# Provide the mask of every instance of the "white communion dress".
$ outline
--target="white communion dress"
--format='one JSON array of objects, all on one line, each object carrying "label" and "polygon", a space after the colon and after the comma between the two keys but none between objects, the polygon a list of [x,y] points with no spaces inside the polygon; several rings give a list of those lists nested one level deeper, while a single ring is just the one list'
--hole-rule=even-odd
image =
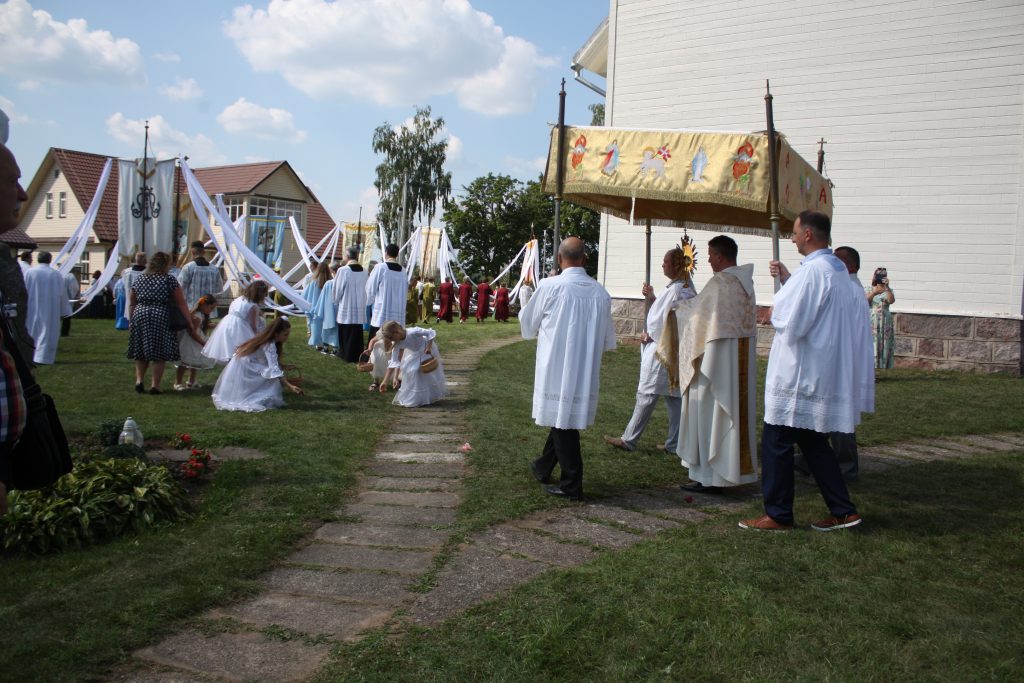
[{"label": "white communion dress", "polygon": [[234,355],[221,374],[212,393],[212,398],[216,408],[222,410],[252,412],[259,412],[283,406],[282,388],[280,380],[284,373],[280,366],[275,342],[269,342],[252,354],[244,356]]},{"label": "white communion dress", "polygon": [[[397,405],[413,407],[431,404],[448,396],[448,391],[443,364],[437,344],[433,341],[436,336],[436,330],[413,327],[406,330],[407,334],[405,339],[396,343],[393,349],[391,365],[397,365],[399,361],[399,352],[405,350],[400,362],[402,383],[393,401]],[[438,368],[429,373],[421,373],[420,365],[428,356],[425,349],[430,342],[431,353],[438,361]]]},{"label": "white communion dress", "polygon": [[[183,367],[200,370],[212,369],[216,364],[216,360],[205,356],[202,353],[204,346],[195,341],[187,330],[180,330],[178,334],[180,360],[176,363],[176,367]],[[199,338],[207,339],[201,330],[202,321],[198,316],[193,316]]]},{"label": "white communion dress", "polygon": [[[221,363],[228,363],[238,346],[251,339],[265,327],[265,323],[259,314],[259,306],[243,297],[239,297],[232,302],[226,315],[214,329],[202,350],[202,355]],[[256,330],[252,328],[249,318],[252,310],[256,309],[257,315]]]}]

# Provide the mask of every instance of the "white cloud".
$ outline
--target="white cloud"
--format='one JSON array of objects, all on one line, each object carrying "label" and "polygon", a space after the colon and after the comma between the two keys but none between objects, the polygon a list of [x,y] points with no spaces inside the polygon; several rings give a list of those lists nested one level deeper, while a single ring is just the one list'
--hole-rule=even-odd
[{"label": "white cloud", "polygon": [[543,172],[547,163],[547,158],[543,156],[536,157],[532,159],[528,159],[512,156],[506,156],[503,161],[503,164],[510,174],[528,180],[535,180],[539,174]]},{"label": "white cloud", "polygon": [[181,63],[181,57],[177,53],[171,52],[162,52],[153,54],[153,59],[166,63]]},{"label": "white cloud", "polygon": [[217,117],[218,121],[228,133],[247,135],[263,140],[283,140],[293,142],[302,142],[307,138],[307,132],[296,128],[293,115],[286,110],[275,108],[267,108],[251,102],[242,97],[226,108]]},{"label": "white cloud", "polygon": [[375,186],[371,185],[360,191],[357,197],[344,197],[340,203],[329,202],[333,205],[329,208],[329,212],[335,221],[356,223],[360,217],[360,206],[362,210],[361,217],[363,224],[376,222],[376,218],[379,200],[379,195]]},{"label": "white cloud", "polygon": [[[190,165],[196,166],[222,164],[226,162],[226,157],[218,151],[213,140],[201,133],[191,136],[174,128],[161,115],[149,116],[149,133],[150,145],[158,158],[168,158],[180,154],[189,156]],[[129,119],[120,112],[115,112],[106,121],[108,133],[116,140],[127,145],[130,151],[140,149],[145,133],[145,121]]]},{"label": "white cloud", "polygon": [[33,9],[27,0],[10,0],[0,7],[0,72],[38,86],[38,81],[53,81],[74,83],[95,82],[140,85],[146,82],[139,45],[127,38],[115,38],[110,32],[103,30],[90,30],[85,19],[69,19],[66,23],[55,20],[47,11]]},{"label": "white cloud", "polygon": [[183,79],[178,77],[176,85],[166,85],[159,88],[159,92],[166,97],[175,101],[185,101],[197,99],[203,96],[203,91],[196,80],[192,78]]},{"label": "white cloud", "polygon": [[536,47],[522,38],[507,36],[488,14],[474,10],[467,0],[334,0],[271,0],[265,11],[248,5],[237,7],[223,28],[255,70],[280,73],[294,87],[315,98],[350,97],[387,106],[408,106],[443,94],[455,94],[462,107],[490,115],[504,115],[531,110],[536,94],[536,72],[553,64],[552,60],[542,57]]}]

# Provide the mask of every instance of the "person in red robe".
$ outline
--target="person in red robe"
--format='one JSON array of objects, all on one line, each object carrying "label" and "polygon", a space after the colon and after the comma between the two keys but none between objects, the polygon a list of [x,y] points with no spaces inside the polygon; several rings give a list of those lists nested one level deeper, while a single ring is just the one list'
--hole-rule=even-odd
[{"label": "person in red robe", "polygon": [[507,322],[509,315],[509,290],[502,282],[495,291],[494,314],[496,320],[500,322]]},{"label": "person in red robe", "polygon": [[453,316],[454,288],[451,278],[446,278],[439,286],[439,297],[440,303],[437,318],[438,324],[442,319],[451,324]]},{"label": "person in red robe", "polygon": [[490,298],[492,294],[492,288],[485,278],[481,280],[477,287],[477,301],[476,318],[478,322],[482,322],[490,315]]},{"label": "person in red robe", "polygon": [[468,276],[459,287],[458,296],[460,311],[460,323],[464,323],[467,319],[469,315],[471,299],[473,288]]}]

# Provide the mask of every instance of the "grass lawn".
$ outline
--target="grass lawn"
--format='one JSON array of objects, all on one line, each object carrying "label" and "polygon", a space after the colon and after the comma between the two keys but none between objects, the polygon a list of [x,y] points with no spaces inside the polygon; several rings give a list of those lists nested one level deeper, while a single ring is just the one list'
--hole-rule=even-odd
[{"label": "grass lawn", "polygon": [[[742,680],[1019,680],[1024,673],[1024,542],[1024,461],[1019,455],[982,456],[971,461],[915,465],[863,476],[852,492],[867,521],[861,531],[825,535],[803,530],[786,535],[754,534],[736,529],[737,514],[721,514],[702,525],[674,532],[574,569],[555,571],[430,630],[416,630],[397,638],[383,634],[338,649],[333,663],[316,680],[393,681],[507,680],[511,681]],[[493,351],[475,377],[472,391],[474,467],[459,514],[463,534],[535,510],[562,505],[540,491],[525,467],[540,451],[547,431],[530,423],[534,343],[523,343]],[[877,384],[878,411],[859,428],[859,442],[870,445],[936,436],[1024,429],[1024,382],[1011,377],[901,371],[890,372]],[[677,459],[653,451],[668,426],[663,410],[657,414],[637,451],[626,455],[602,443],[601,433],[619,435],[632,412],[638,365],[637,347],[625,346],[606,356],[597,424],[582,434],[587,494],[597,498],[644,486],[676,484],[686,479]],[[806,524],[827,512],[816,492],[797,496],[796,519]],[[754,503],[745,517],[761,513]]]},{"label": "grass lawn", "polygon": [[[216,411],[209,396],[218,371],[200,373],[201,390],[181,393],[172,392],[173,367],[164,375],[164,396],[135,395],[132,362],[124,357],[128,333],[113,330],[113,321],[75,320],[70,338],[61,339],[57,365],[38,369],[39,384],[53,395],[67,432],[73,439],[90,433],[104,420],[134,417],[148,441],[168,441],[175,432],[190,432],[199,445],[215,447],[229,445],[256,448],[270,455],[265,460],[222,464],[205,490],[195,515],[186,521],[82,550],[44,557],[0,557],[0,593],[7,596],[0,610],[0,681],[82,681],[91,679],[135,650],[182,626],[184,620],[256,590],[255,579],[343,503],[365,458],[371,453],[394,409],[388,396],[367,393],[368,376],[348,365],[307,348],[301,318],[285,350],[286,360],[299,364],[305,378],[306,397],[286,396],[287,407],[257,415]],[[468,324],[441,327],[439,344],[446,352],[490,336],[516,334],[518,325]]]},{"label": "grass lawn", "polygon": [[[569,571],[549,573],[528,587],[451,620],[440,628],[393,640],[378,636],[340,649],[336,666],[323,678],[460,680],[748,678],[1011,678],[1021,667],[1022,468],[1020,458],[1001,456],[950,464],[921,465],[868,476],[853,492],[868,520],[863,534],[736,536],[733,519],[717,519]],[[0,608],[0,681],[81,681],[93,679],[138,648],[152,643],[206,610],[256,591],[255,579],[341,504],[395,409],[389,398],[366,393],[367,376],[305,347],[300,323],[286,349],[286,359],[302,366],[307,397],[287,397],[287,408],[258,415],[216,412],[208,396],[216,373],[202,374],[203,390],[155,397],[134,394],[131,364],[123,355],[128,339],[108,321],[75,320],[71,338],[61,340],[57,366],[39,369],[40,384],[54,396],[69,434],[83,436],[104,420],[133,416],[149,440],[168,440],[176,431],[189,431],[202,446],[249,446],[270,454],[266,460],[224,463],[206,488],[193,518],[80,551],[39,558],[0,557],[0,590],[8,597]],[[525,465],[539,450],[546,432],[529,421],[534,344],[522,342],[487,355],[470,397],[474,470],[460,514],[460,531],[466,531],[555,504],[526,475]],[[1024,384],[1014,378],[893,371],[878,386],[878,414],[864,424],[858,436],[864,445],[934,435],[1024,429]],[[633,407],[638,351],[629,345],[607,355],[598,423],[584,434],[587,493],[597,497],[636,487],[679,482],[684,476],[677,460],[652,452],[667,423],[659,412],[637,453],[626,456],[605,447],[601,433],[619,434]],[[518,334],[518,324],[441,325],[439,344],[446,357],[487,337]],[[814,496],[798,499],[798,518],[808,520],[822,509]],[[851,667],[869,652],[863,675]]]}]

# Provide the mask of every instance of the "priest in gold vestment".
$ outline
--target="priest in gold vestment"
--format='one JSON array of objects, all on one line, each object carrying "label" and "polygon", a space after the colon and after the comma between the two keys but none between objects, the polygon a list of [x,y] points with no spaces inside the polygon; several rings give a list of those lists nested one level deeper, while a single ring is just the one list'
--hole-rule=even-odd
[{"label": "priest in gold vestment", "polygon": [[708,243],[709,263],[715,274],[696,297],[681,301],[671,310],[657,353],[669,372],[670,384],[679,387],[682,393],[681,426],[677,452],[692,481],[681,488],[688,491],[714,493],[722,488],[755,482],[759,477],[755,442],[756,350],[756,322],[752,264],[736,266],[738,248],[734,240],[721,234]]}]

